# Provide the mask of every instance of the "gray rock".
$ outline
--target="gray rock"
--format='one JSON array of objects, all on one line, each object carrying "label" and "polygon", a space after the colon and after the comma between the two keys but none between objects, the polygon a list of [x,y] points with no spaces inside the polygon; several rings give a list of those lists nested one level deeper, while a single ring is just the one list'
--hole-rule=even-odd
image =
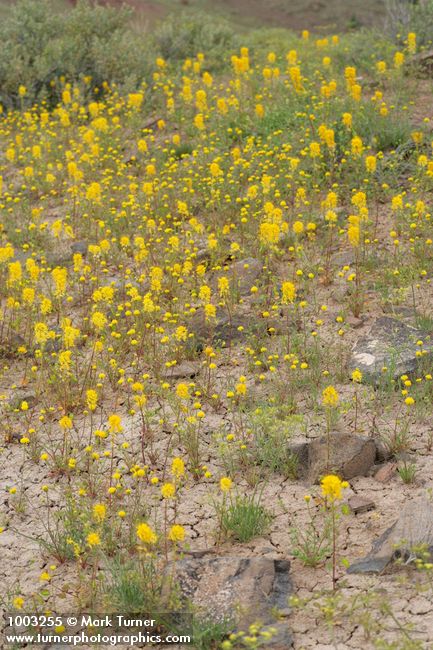
[{"label": "gray rock", "polygon": [[420,65],[424,67],[431,68],[433,67],[433,50],[429,49],[418,53],[411,58],[410,63],[414,63],[418,66]]},{"label": "gray rock", "polygon": [[351,266],[355,263],[356,257],[354,250],[350,248],[350,250],[339,251],[333,256],[332,260],[334,264],[338,267]]},{"label": "gray rock", "polygon": [[[232,342],[244,339],[250,330],[259,330],[259,323],[251,323],[251,316],[248,320],[248,315],[232,314],[230,317],[223,309],[217,309],[216,318],[215,322],[206,322],[204,313],[200,310],[195,313],[187,324],[188,330],[194,334],[193,347],[199,350],[203,348],[206,344],[215,344],[224,347],[230,345]],[[238,330],[241,325],[243,330]]]},{"label": "gray rock", "polygon": [[23,401],[27,402],[29,406],[33,406],[36,402],[36,394],[28,389],[27,390],[23,388],[24,389],[19,389],[7,400],[7,404],[10,409],[14,409],[19,408]]},{"label": "gray rock", "polygon": [[55,250],[47,253],[47,263],[49,268],[52,269],[59,267],[69,266],[72,261],[72,252],[68,251],[61,251]]},{"label": "gray rock", "polygon": [[4,339],[5,340],[0,340],[0,357],[11,358],[16,356],[19,347],[23,346],[26,347],[24,338],[19,334],[15,332],[8,332]]},{"label": "gray rock", "polygon": [[328,446],[328,436],[322,437],[311,442],[308,447],[308,465],[306,473],[307,480],[312,483],[317,483],[324,474],[335,473],[343,479],[349,480],[357,476],[365,476],[374,464],[376,456],[376,446],[373,439],[346,433],[330,433]]},{"label": "gray rock", "polygon": [[305,474],[306,468],[308,468],[309,456],[309,443],[305,442],[303,443],[294,443],[289,445],[289,454],[297,459],[297,468],[299,469],[299,473]]},{"label": "gray rock", "polygon": [[402,563],[407,564],[416,559],[416,548],[424,547],[433,556],[433,503],[425,497],[406,503],[403,507],[399,519],[390,527],[374,542],[371,552],[364,558],[352,564],[348,569],[348,573],[380,573],[392,562],[398,561]]},{"label": "gray rock", "polygon": [[35,259],[35,261],[39,261],[39,259],[33,255],[31,251],[15,250],[14,256],[13,260],[21,262],[21,264],[26,264],[27,260],[31,258]]},{"label": "gray rock", "polygon": [[332,290],[331,295],[334,300],[339,304],[345,303],[349,294],[349,289],[347,285],[339,285],[341,286],[337,286]]},{"label": "gray rock", "polygon": [[379,467],[379,468],[374,475],[375,480],[381,483],[386,483],[390,481],[396,473],[397,467],[397,463],[393,462],[388,462]]},{"label": "gray rock", "polygon": [[85,241],[76,241],[71,244],[71,250],[73,254],[78,253],[79,253],[85,257],[88,251],[88,243]]},{"label": "gray rock", "polygon": [[381,463],[385,462],[392,458],[393,455],[391,451],[389,446],[382,440],[378,438],[375,439],[376,449],[376,462]]},{"label": "gray rock", "polygon": [[161,374],[161,378],[174,380],[187,377],[190,378],[194,377],[198,372],[199,368],[198,365],[191,362],[186,361],[182,361],[181,363],[175,365],[168,368],[164,368]]},{"label": "gray rock", "polygon": [[251,288],[263,272],[263,264],[258,260],[254,258],[246,258],[233,264],[227,273],[227,276],[232,279],[232,285],[234,289],[238,291],[240,295],[245,295],[249,294]]},{"label": "gray rock", "polygon": [[292,592],[292,585],[289,572],[291,564],[286,560],[277,560],[264,557],[244,557],[229,556],[225,557],[208,557],[183,559],[167,567],[168,576],[175,574],[176,583],[180,591],[181,598],[184,602],[189,601],[205,614],[206,618],[210,618],[216,621],[233,620],[233,630],[247,631],[252,623],[259,622],[267,628],[275,630],[267,646],[275,650],[283,650],[292,646],[292,636],[286,624],[275,621],[275,610],[288,610],[288,599]]},{"label": "gray rock", "polygon": [[195,257],[196,261],[207,261],[211,258],[211,254],[209,249],[203,248],[201,249],[200,249],[196,252]]},{"label": "gray rock", "polygon": [[352,315],[349,315],[346,320],[346,324],[350,326],[351,328],[356,329],[363,327],[364,323],[364,319],[362,317],[358,318]]},{"label": "gray rock", "polygon": [[[248,327],[248,323],[245,322],[245,319],[238,316],[229,317],[228,315],[223,315],[218,318],[214,332],[213,339],[214,343],[229,344],[233,341],[243,339],[245,336],[245,331]],[[244,330],[238,330],[241,326],[245,328]]]},{"label": "gray rock", "polygon": [[61,348],[62,335],[63,333],[61,327],[55,326],[50,329],[55,332],[55,336],[47,341],[44,348],[47,353],[59,352]]},{"label": "gray rock", "polygon": [[358,340],[353,348],[351,358],[348,365],[349,373],[357,368],[363,373],[363,380],[377,385],[383,375],[382,367],[386,367],[392,378],[396,379],[403,374],[412,374],[416,372],[420,358],[415,353],[421,349],[417,344],[418,339],[424,341],[423,350],[427,351],[428,359],[432,359],[433,346],[429,336],[417,329],[398,320],[388,317],[380,317],[374,323],[369,333]]}]

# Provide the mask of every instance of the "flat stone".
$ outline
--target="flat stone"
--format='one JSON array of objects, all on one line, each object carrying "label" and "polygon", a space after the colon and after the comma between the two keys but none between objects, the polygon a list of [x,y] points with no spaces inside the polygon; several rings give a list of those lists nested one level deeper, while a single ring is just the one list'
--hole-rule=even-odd
[{"label": "flat stone", "polygon": [[397,463],[389,462],[379,468],[374,475],[375,480],[381,483],[385,483],[389,482],[396,472],[397,467]]},{"label": "flat stone", "polygon": [[433,510],[430,500],[425,497],[406,503],[403,507],[399,519],[380,536],[373,544],[372,550],[367,556],[351,565],[348,569],[348,573],[380,573],[392,562],[398,561],[402,564],[407,564],[416,559],[415,548],[424,547],[429,551],[431,556],[433,552]]},{"label": "flat stone", "polygon": [[355,514],[357,514],[369,511],[375,508],[375,504],[372,500],[358,495],[354,495],[348,499],[348,504],[351,510]]},{"label": "flat stone", "polygon": [[281,609],[287,613],[288,599],[292,592],[292,585],[290,577],[290,562],[286,560],[278,560],[265,557],[247,557],[228,556],[224,557],[206,557],[182,559],[167,566],[167,574],[175,576],[176,585],[179,589],[181,601],[190,602],[209,619],[210,618],[216,622],[233,619],[233,630],[247,630],[252,623],[259,622],[269,630],[276,628],[267,647],[277,650],[283,650],[292,646],[292,636],[287,624],[276,621],[274,612]]},{"label": "flat stone", "polygon": [[[433,346],[429,336],[412,326],[390,317],[385,316],[377,319],[372,326],[368,334],[358,340],[352,350],[351,358],[348,365],[348,369],[350,373],[357,368],[363,373],[363,380],[377,385],[383,376],[383,368],[386,367],[392,378],[397,379],[403,374],[412,374],[416,372],[420,358],[416,354],[420,349],[416,341],[423,340],[423,350],[427,351],[428,359],[432,359]],[[422,360],[426,361],[426,354]]]}]

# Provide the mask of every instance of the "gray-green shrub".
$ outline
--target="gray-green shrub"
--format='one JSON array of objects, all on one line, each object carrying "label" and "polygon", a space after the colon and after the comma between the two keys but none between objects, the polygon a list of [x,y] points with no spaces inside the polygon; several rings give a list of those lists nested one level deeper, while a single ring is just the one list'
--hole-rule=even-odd
[{"label": "gray-green shrub", "polygon": [[185,11],[181,16],[174,14],[166,19],[155,31],[154,38],[155,47],[162,57],[170,61],[181,61],[196,56],[200,51],[206,56],[206,68],[211,70],[219,68],[230,60],[230,53],[234,52],[239,44],[237,39],[232,29],[222,21],[216,21],[214,17],[211,19],[204,14]]},{"label": "gray-green shrub", "polygon": [[387,27],[392,37],[401,43],[406,37],[408,32],[415,32],[417,36],[417,42],[418,46],[430,46],[433,42],[433,0],[420,0],[416,2],[408,0],[386,0],[387,18]]},{"label": "gray-green shrub", "polygon": [[50,106],[58,103],[60,87],[52,82],[62,77],[71,83],[87,76],[92,78],[90,90],[100,86],[105,81],[132,88],[147,76],[149,68],[149,56],[146,40],[133,32],[130,23],[130,11],[91,5],[87,0],[80,0],[74,8],[60,13],[51,0],[21,0],[12,10],[10,15],[0,26],[0,38],[2,45],[0,52],[0,102],[7,108],[20,105],[18,89],[21,84],[27,88],[25,103],[31,104],[44,98]]}]

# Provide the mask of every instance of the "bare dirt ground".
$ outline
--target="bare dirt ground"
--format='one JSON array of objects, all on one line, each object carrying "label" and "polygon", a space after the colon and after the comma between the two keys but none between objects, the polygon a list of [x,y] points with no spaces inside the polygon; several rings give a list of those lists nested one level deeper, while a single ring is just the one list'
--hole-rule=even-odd
[{"label": "bare dirt ground", "polygon": [[[62,487],[58,482],[59,495],[54,477],[28,460],[19,444],[9,444],[1,450],[0,492],[4,494],[3,512],[8,523],[7,529],[0,537],[0,583],[11,590],[18,583],[24,598],[31,595],[42,571],[49,570],[52,576],[51,588],[64,592],[63,607],[65,612],[76,608],[76,602],[71,594],[77,587],[72,576],[68,586],[68,569],[64,565],[53,570],[52,563],[42,564],[38,537],[46,537],[47,501],[57,506]],[[375,510],[342,518],[339,535],[339,555],[351,563],[367,554],[372,544],[398,517],[403,505],[424,495],[433,487],[433,457],[427,446],[432,425],[428,422],[412,431],[413,440],[409,455],[417,460],[417,481],[407,487],[396,472],[387,483],[380,483],[372,476],[352,479],[345,498],[355,494],[374,500]],[[306,568],[290,555],[291,542],[290,527],[295,526],[303,530],[309,521],[303,495],[317,492],[317,488],[275,475],[266,485],[262,501],[275,515],[268,535],[245,544],[225,545],[218,549],[219,554],[254,555],[291,559],[294,594],[300,598],[307,598],[331,587],[329,567]],[[426,592],[421,584],[421,574],[411,569],[390,570],[379,576],[348,575],[342,566],[339,573],[341,599],[353,599],[356,593],[378,591],[390,602],[399,624],[410,624],[422,645],[427,650],[433,641],[433,603],[431,590]],[[286,622],[294,634],[294,650],[356,650],[373,648],[374,634],[370,640],[366,638],[357,613],[350,621],[345,617],[330,631],[321,612],[314,605],[293,611]],[[215,516],[209,501],[209,490],[206,484],[190,483],[180,505],[179,516],[185,521],[191,550],[208,549],[214,545]],[[237,349],[233,348],[218,372],[221,378],[239,370]],[[209,420],[205,436],[210,440],[214,431],[230,424],[229,416],[215,416]],[[348,332],[346,344],[354,341],[365,333],[374,318],[374,305],[362,328]],[[7,489],[12,485],[23,487],[23,512],[17,510]],[[372,429],[372,415],[366,411],[358,429],[365,434]],[[132,445],[137,446],[137,431],[129,426],[128,435]],[[339,425],[343,430],[352,430],[353,421],[346,417]],[[219,470],[211,455],[206,461],[210,471],[217,474]],[[312,416],[309,428],[312,437],[320,433]],[[50,485],[49,495],[41,494],[41,487],[45,482]],[[248,493],[251,489],[245,481],[237,486]],[[347,385],[336,386],[343,398]],[[391,621],[389,636],[397,626]],[[331,312],[333,301],[329,297],[328,304]]]}]

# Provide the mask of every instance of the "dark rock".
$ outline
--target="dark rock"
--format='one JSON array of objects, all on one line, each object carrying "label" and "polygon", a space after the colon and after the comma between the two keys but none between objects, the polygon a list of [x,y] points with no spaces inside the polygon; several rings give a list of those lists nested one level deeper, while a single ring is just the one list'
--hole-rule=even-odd
[{"label": "dark rock", "polygon": [[286,624],[275,621],[275,610],[281,609],[287,611],[289,597],[293,591],[289,572],[291,564],[286,560],[277,560],[264,557],[208,557],[183,559],[167,567],[168,575],[175,576],[176,583],[180,591],[181,600],[190,602],[215,622],[234,618],[233,630],[247,631],[250,624],[259,622],[269,630],[275,629],[267,647],[277,650],[283,650],[292,646],[292,636]]},{"label": "dark rock", "polygon": [[433,346],[428,336],[419,330],[398,320],[388,317],[381,317],[376,320],[368,334],[358,340],[353,349],[349,365],[349,373],[357,368],[362,372],[364,381],[378,384],[383,373],[383,367],[387,368],[392,377],[396,379],[403,374],[412,374],[416,372],[420,358],[415,353],[421,349],[417,344],[418,339],[424,341],[423,350],[427,351],[428,359],[432,358]]},{"label": "dark rock", "polygon": [[396,561],[406,564],[416,559],[416,548],[425,548],[432,556],[433,550],[433,510],[431,502],[426,497],[406,503],[403,507],[399,519],[382,534],[373,544],[371,552],[364,558],[351,565],[348,569],[348,573],[378,573],[383,571],[391,562]]},{"label": "dark rock", "polygon": [[373,439],[346,433],[330,433],[329,440],[327,435],[311,442],[309,446],[307,479],[312,483],[318,482],[324,474],[334,473],[344,479],[349,480],[357,476],[363,476],[367,475],[375,461],[376,453],[376,447]]},{"label": "dark rock", "polygon": [[382,309],[385,314],[391,317],[409,324],[411,326],[413,321],[414,315],[414,311],[413,307],[409,307],[402,305],[396,305],[392,303],[383,303]]},{"label": "dark rock", "polygon": [[386,567],[390,563],[391,558],[387,559],[386,557],[379,557],[372,556],[360,561],[355,563],[349,567],[347,571],[351,574],[358,573],[381,573]]},{"label": "dark rock", "polygon": [[5,443],[11,444],[12,443],[19,443],[22,438],[23,434],[18,432],[9,430],[8,429],[4,431],[4,439]]},{"label": "dark rock", "polygon": [[392,458],[393,455],[389,447],[386,443],[379,439],[375,439],[376,449],[376,462],[381,463],[385,462]]},{"label": "dark rock", "polygon": [[228,344],[235,340],[239,340],[245,337],[245,331],[238,328],[241,327],[245,328],[245,319],[238,316],[230,317],[228,315],[224,315],[217,318],[217,321],[213,336],[213,341],[222,344]]},{"label": "dark rock", "polygon": [[261,647],[270,649],[271,650],[286,650],[293,646],[293,638],[287,623],[283,622],[278,622],[261,628],[260,633],[262,635],[267,632],[269,632],[269,638],[261,642]]}]

